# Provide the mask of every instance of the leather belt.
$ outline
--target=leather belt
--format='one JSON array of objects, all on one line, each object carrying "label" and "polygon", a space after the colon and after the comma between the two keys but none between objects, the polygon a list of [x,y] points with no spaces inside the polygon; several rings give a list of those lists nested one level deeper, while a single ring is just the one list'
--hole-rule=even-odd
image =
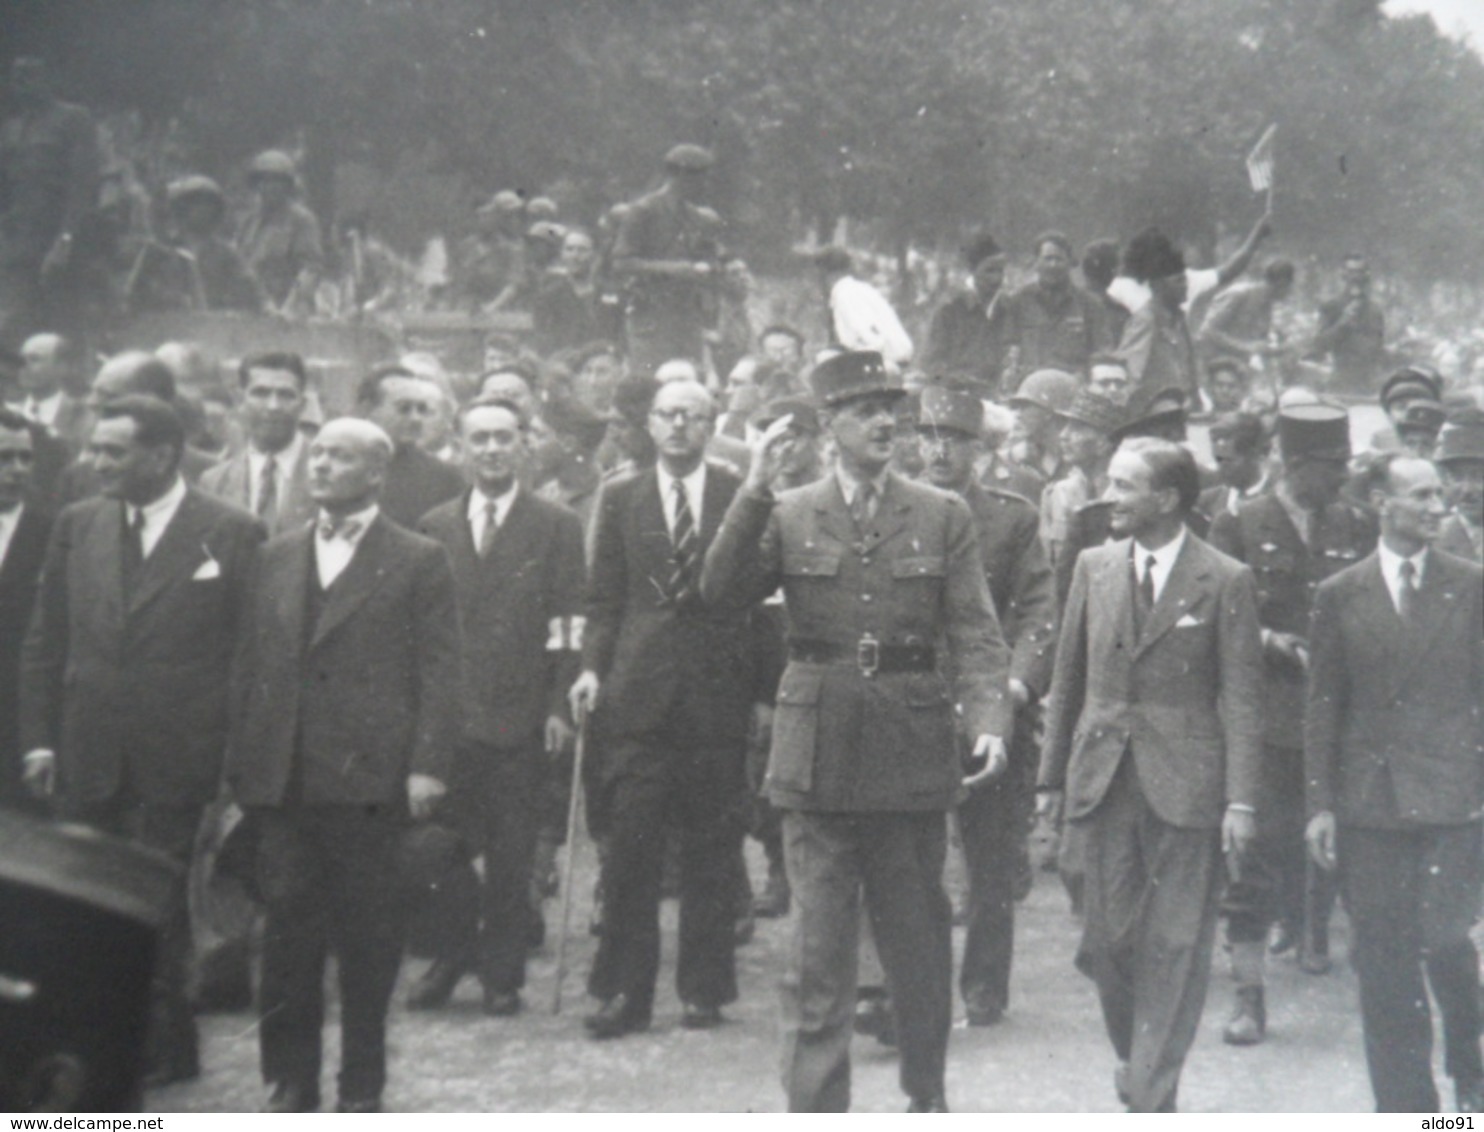
[{"label": "leather belt", "polygon": [[858,668],[863,675],[869,677],[879,673],[884,674],[933,671],[937,665],[935,648],[918,645],[883,645],[870,634],[865,634],[856,643],[843,643],[806,639],[789,639],[789,658],[797,662],[820,664],[847,664]]}]

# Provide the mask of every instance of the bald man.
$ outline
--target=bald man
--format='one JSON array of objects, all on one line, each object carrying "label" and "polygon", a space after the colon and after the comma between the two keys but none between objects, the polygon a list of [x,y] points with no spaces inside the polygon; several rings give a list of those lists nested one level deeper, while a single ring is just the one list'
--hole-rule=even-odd
[{"label": "bald man", "polygon": [[377,502],[394,449],[388,434],[370,421],[344,418],[327,423],[310,444],[309,491],[318,508],[318,521],[272,539],[263,549],[253,610],[239,650],[236,690],[239,703],[226,775],[234,796],[260,827],[259,882],[267,910],[260,1000],[262,1072],[271,1089],[268,1111],[313,1111],[319,1107],[324,962],[331,947],[339,958],[342,1036],[339,1111],[378,1111],[385,1082],[385,1018],[401,956],[402,930],[397,853],[406,824],[428,818],[443,793],[448,761],[460,734],[461,645],[452,572],[443,547],[386,519]]},{"label": "bald man", "polygon": [[604,872],[604,929],[588,987],[602,1005],[586,1022],[595,1039],[613,1039],[649,1026],[660,955],[658,908],[665,824],[678,823],[681,840],[681,913],[677,982],[685,1029],[708,1029],[721,1023],[721,1007],[736,999],[732,863],[741,841],[746,737],[755,691],[747,627],[750,607],[738,603],[703,606],[699,594],[700,565],[740,480],[704,458],[715,415],[711,395],[697,382],[680,380],[659,387],[647,423],[658,457],[656,466],[607,483],[598,501],[583,646],[583,672],[571,692],[576,717],[593,710],[604,754],[600,777],[611,828]]}]

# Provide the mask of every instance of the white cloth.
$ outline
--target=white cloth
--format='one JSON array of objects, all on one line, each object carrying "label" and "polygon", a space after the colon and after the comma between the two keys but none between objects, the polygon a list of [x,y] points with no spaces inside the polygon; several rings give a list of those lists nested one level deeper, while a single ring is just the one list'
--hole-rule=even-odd
[{"label": "white cloth", "polygon": [[126,505],[126,520],[131,528],[134,524],[137,516],[142,510],[143,518],[141,537],[142,558],[147,559],[157,545],[186,495],[186,485],[178,475],[172,486],[159,498],[141,508],[131,504]]},{"label": "white cloth", "polygon": [[913,343],[887,299],[868,283],[847,275],[839,279],[831,288],[830,297],[831,316],[837,340],[846,350],[874,350],[880,352],[889,368],[897,369],[911,360],[913,352]]},{"label": "white cloth", "polygon": [[706,465],[704,460],[693,472],[679,480],[668,472],[661,463],[656,465],[661,501],[668,531],[673,539],[676,519],[675,483],[679,482],[683,486],[695,529],[699,533],[702,525],[702,508],[706,479]]},{"label": "white cloth", "polygon": [[1238,513],[1241,504],[1256,498],[1268,490],[1270,475],[1265,469],[1257,482],[1245,489],[1227,486],[1225,498],[1219,510],[1235,515]]},{"label": "white cloth", "polygon": [[[1157,604],[1187,538],[1186,528],[1182,526],[1176,537],[1158,550],[1150,550],[1135,540],[1134,551],[1137,580],[1142,585],[1146,568],[1152,571],[1153,599]],[[1147,560],[1152,556],[1154,560],[1152,567]]]},{"label": "white cloth", "polygon": [[11,406],[33,422],[53,428],[62,403],[63,394],[60,389],[40,401],[30,395],[22,401]]},{"label": "white cloth", "polygon": [[328,589],[350,563],[367,530],[379,515],[379,506],[374,505],[338,520],[338,524],[345,526],[355,524],[352,532],[338,533],[332,538],[326,539],[320,525],[329,516],[322,512],[315,529],[315,546],[317,574],[322,587]]},{"label": "white cloth", "polygon": [[1400,596],[1402,583],[1401,571],[1404,561],[1413,563],[1414,576],[1413,581],[1414,592],[1422,586],[1428,549],[1424,548],[1411,558],[1404,558],[1388,548],[1384,542],[1378,543],[1378,554],[1383,577],[1394,606],[1400,615],[1402,608]]},{"label": "white cloth", "polygon": [[493,499],[476,487],[471,492],[467,513],[475,547],[482,547],[488,513],[488,503],[493,502],[495,506],[495,527],[497,531],[503,524],[515,499],[518,488],[518,481],[512,480],[512,486],[502,495]]},{"label": "white cloth", "polygon": [[[1128,276],[1117,276],[1107,288],[1107,295],[1124,307],[1132,314],[1136,313],[1150,301],[1152,293],[1147,285]],[[1187,298],[1181,309],[1188,314],[1193,306],[1219,285],[1219,272],[1215,269],[1186,269]]]},{"label": "white cloth", "polygon": [[0,512],[0,569],[4,566],[9,547],[19,523],[25,504],[19,504],[7,512]]},{"label": "white cloth", "polygon": [[304,442],[303,434],[296,429],[293,438],[287,446],[278,453],[269,455],[249,446],[248,454],[249,470],[248,484],[249,488],[249,511],[258,515],[264,465],[271,459],[275,465],[276,505],[281,508]]}]

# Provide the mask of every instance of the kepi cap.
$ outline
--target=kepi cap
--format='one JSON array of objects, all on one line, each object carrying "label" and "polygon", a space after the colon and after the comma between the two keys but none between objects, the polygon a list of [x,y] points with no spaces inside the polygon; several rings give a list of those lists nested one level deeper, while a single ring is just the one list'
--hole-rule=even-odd
[{"label": "kepi cap", "polygon": [[951,430],[976,438],[983,436],[984,404],[977,395],[967,390],[940,385],[929,385],[922,388],[917,426],[920,430]]},{"label": "kepi cap", "polygon": [[1277,417],[1277,432],[1281,456],[1286,461],[1302,457],[1346,461],[1350,458],[1351,448],[1348,412],[1339,406],[1322,402],[1285,407]]},{"label": "kepi cap", "polygon": [[876,351],[848,351],[834,355],[819,363],[809,375],[809,383],[816,402],[826,407],[832,407],[860,397],[876,394],[886,394],[898,397],[905,396],[905,390],[891,382],[882,355]]}]

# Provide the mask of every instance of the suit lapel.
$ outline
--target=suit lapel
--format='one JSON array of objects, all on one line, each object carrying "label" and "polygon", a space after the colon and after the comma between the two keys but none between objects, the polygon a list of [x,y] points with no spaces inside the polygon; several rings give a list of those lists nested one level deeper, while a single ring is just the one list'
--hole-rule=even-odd
[{"label": "suit lapel", "polygon": [[701,550],[709,546],[719,527],[728,503],[725,497],[725,485],[717,469],[711,466],[706,473],[703,493],[702,510],[699,532]]},{"label": "suit lapel", "polygon": [[1147,617],[1135,649],[1135,656],[1140,655],[1174,626],[1177,622],[1196,602],[1200,595],[1200,582],[1208,575],[1195,537],[1188,534],[1160,595]]},{"label": "suit lapel", "polygon": [[293,534],[281,548],[275,543],[268,553],[279,552],[286,555],[285,584],[274,592],[278,615],[285,627],[284,640],[291,643],[295,650],[301,649],[304,638],[303,623],[306,612],[310,571],[315,569],[315,552],[313,544],[313,528],[308,526]]},{"label": "suit lapel", "polygon": [[1410,624],[1397,619],[1403,628],[1401,639],[1403,643],[1400,660],[1396,667],[1398,689],[1403,686],[1415,668],[1431,655],[1433,644],[1460,606],[1457,582],[1439,553],[1429,551],[1421,583],[1415,596],[1414,611]]},{"label": "suit lapel", "polygon": [[85,548],[88,563],[86,575],[96,580],[97,586],[93,599],[101,604],[105,621],[112,626],[122,626],[125,614],[122,572],[123,505],[117,501],[109,500],[101,503],[98,521],[91,524]]},{"label": "suit lapel", "polygon": [[1137,638],[1131,575],[1131,540],[1123,539],[1112,544],[1104,558],[1099,589],[1095,595],[1094,608],[1107,611],[1117,624],[1117,639],[1128,642],[1131,651]]},{"label": "suit lapel", "polygon": [[[528,489],[522,487],[517,490],[516,495],[506,515],[495,536],[488,559],[483,563],[483,567],[496,581],[504,579],[512,573],[525,546],[529,545],[527,530],[535,515],[528,496]],[[473,551],[472,531],[468,535],[469,546]],[[467,520],[462,526],[469,532]]]},{"label": "suit lapel", "polygon": [[310,646],[314,649],[375,592],[385,571],[383,546],[387,537],[385,526],[391,520],[379,515],[361,539],[350,562],[331,586]]},{"label": "suit lapel", "polygon": [[306,439],[301,445],[299,453],[293,467],[288,488],[279,511],[279,530],[283,531],[314,518],[315,506],[309,495],[308,474],[309,443]]},{"label": "suit lapel", "polygon": [[[480,574],[483,565],[478,555],[468,517],[468,510],[471,491],[466,491],[457,498],[453,509],[436,513],[428,521],[429,527],[448,552],[461,593],[468,592],[468,588]],[[503,529],[495,540],[498,546]]]},{"label": "suit lapel", "polygon": [[193,490],[188,490],[152,552],[143,562],[138,579],[128,603],[128,612],[133,614],[157,597],[167,585],[183,576],[189,578],[211,555],[202,537],[199,502]]}]

